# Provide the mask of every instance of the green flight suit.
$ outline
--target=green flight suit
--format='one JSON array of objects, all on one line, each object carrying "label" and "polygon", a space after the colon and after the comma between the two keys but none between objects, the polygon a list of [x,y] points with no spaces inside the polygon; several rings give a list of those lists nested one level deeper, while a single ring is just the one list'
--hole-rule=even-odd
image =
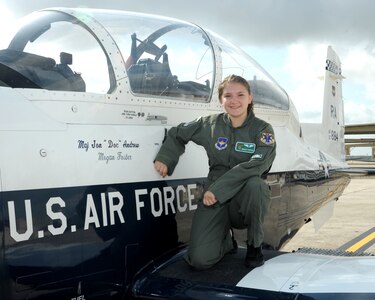
[{"label": "green flight suit", "polygon": [[228,114],[224,113],[202,117],[190,123],[183,123],[169,130],[167,137],[155,159],[162,162],[168,166],[168,175],[172,174],[180,156],[184,153],[186,144],[191,141],[204,147],[209,159],[209,171],[206,190],[211,191],[219,202],[211,206],[205,206],[201,200],[193,218],[190,240],[186,260],[192,266],[201,269],[208,268],[217,262],[234,247],[229,232],[230,227],[241,229],[247,228],[248,243],[258,248],[263,241],[263,231],[262,226],[265,214],[270,204],[270,189],[261,177],[270,169],[276,154],[276,144],[272,126],[250,112],[242,126],[236,128],[232,127]]}]

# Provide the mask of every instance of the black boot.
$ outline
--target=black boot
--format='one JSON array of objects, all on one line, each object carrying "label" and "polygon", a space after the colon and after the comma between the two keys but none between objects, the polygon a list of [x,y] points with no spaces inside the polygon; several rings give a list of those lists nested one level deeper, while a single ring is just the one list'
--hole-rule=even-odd
[{"label": "black boot", "polygon": [[263,255],[261,246],[256,248],[252,245],[247,245],[247,252],[245,260],[245,265],[249,268],[255,268],[260,266],[264,264],[265,260]]},{"label": "black boot", "polygon": [[236,241],[234,236],[234,232],[232,228],[230,228],[230,233],[233,245],[232,251],[231,249],[228,253],[231,254],[236,254],[238,250],[238,245]]}]

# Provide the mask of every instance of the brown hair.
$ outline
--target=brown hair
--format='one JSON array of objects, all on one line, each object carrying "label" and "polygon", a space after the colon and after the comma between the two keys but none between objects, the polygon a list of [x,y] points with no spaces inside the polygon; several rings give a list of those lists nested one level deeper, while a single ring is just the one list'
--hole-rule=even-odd
[{"label": "brown hair", "polygon": [[[250,95],[251,95],[251,89],[249,84],[247,80],[244,78],[240,76],[232,74],[224,78],[222,82],[220,84],[218,88],[218,92],[220,104],[221,102],[221,97],[222,97],[225,86],[230,83],[238,83],[243,85],[247,90]],[[253,111],[253,101],[248,105],[247,111],[248,115],[250,111]]]}]

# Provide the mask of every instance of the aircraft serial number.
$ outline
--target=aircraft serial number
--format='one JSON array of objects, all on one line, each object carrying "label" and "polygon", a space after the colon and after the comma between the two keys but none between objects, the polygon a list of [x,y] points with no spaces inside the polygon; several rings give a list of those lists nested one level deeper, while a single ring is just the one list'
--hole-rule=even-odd
[{"label": "aircraft serial number", "polygon": [[337,75],[341,74],[341,68],[339,68],[337,64],[335,62],[328,59],[326,61],[326,70],[327,70]]},{"label": "aircraft serial number", "polygon": [[339,135],[337,131],[329,129],[328,132],[328,139],[334,141],[338,141],[339,139]]},{"label": "aircraft serial number", "polygon": [[[32,203],[31,199],[24,200],[25,221],[17,217],[15,203],[14,201],[8,201],[9,224],[10,236],[17,242],[26,241],[30,239],[33,235],[40,239],[47,234],[55,236],[64,234],[68,229],[72,232],[77,232],[77,225],[73,224],[68,224],[68,220],[64,211],[66,208],[66,202],[60,197],[50,197],[45,206],[45,210],[47,217],[51,220],[51,224],[42,227],[47,230],[38,230],[34,234],[34,227]],[[186,185],[180,185],[175,188],[168,186],[161,189],[156,187],[150,190],[144,189],[138,189],[134,190],[135,200],[135,212],[136,220],[140,221],[144,212],[146,200],[149,202],[152,216],[156,218],[163,215],[176,214],[176,211],[183,212],[187,210],[195,210],[197,205],[193,204],[194,196],[193,190],[197,188],[196,184]],[[92,194],[86,194],[84,214],[83,230],[88,230],[92,225],[96,228],[114,225],[117,223],[125,223],[124,212],[124,197],[119,191],[100,193],[100,201],[95,202]],[[26,230],[17,228],[17,224],[25,224]],[[183,196],[187,194],[187,199]],[[37,218],[41,218],[38,214]]]}]

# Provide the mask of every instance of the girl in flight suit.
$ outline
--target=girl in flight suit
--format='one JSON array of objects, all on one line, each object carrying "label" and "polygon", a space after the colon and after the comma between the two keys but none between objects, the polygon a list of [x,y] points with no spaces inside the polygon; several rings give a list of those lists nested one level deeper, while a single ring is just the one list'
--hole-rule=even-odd
[{"label": "girl in flight suit", "polygon": [[199,269],[209,268],[222,259],[225,254],[236,249],[236,244],[232,238],[230,232],[231,228],[242,229],[247,229],[247,252],[245,260],[246,266],[253,268],[261,265],[265,262],[261,247],[264,236],[262,226],[265,214],[270,204],[270,188],[261,177],[270,169],[276,154],[276,146],[273,129],[270,124],[256,117],[253,112],[253,99],[248,82],[240,76],[230,75],[223,80],[218,89],[219,99],[226,112],[199,118],[191,123],[183,123],[170,129],[166,139],[154,160],[154,166],[157,172],[163,177],[172,174],[181,154],[184,152],[186,144],[191,141],[204,147],[209,159],[209,171],[206,190],[193,217],[190,240],[186,260],[193,267]]}]

